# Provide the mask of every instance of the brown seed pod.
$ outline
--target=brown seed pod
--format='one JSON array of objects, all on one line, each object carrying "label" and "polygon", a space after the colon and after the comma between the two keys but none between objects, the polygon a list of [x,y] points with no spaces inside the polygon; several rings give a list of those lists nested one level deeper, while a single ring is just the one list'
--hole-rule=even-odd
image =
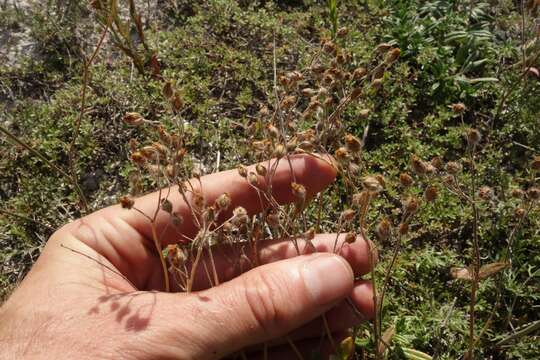
[{"label": "brown seed pod", "polygon": [[444,164],[442,160],[439,156],[436,156],[432,158],[430,162],[432,166],[436,168],[437,170],[441,170],[444,166]]},{"label": "brown seed pod", "polygon": [[162,89],[162,93],[163,95],[166,99],[170,99],[173,96],[174,92],[173,86],[171,82],[170,81],[166,81]]},{"label": "brown seed pod", "polygon": [[388,65],[390,65],[394,63],[399,57],[401,53],[401,50],[398,48],[393,48],[387,52],[385,59],[385,63]]},{"label": "brown seed pod", "polygon": [[359,111],[359,116],[361,119],[365,119],[369,116],[370,112],[370,110],[368,109],[363,109]]},{"label": "brown seed pod", "polygon": [[259,183],[257,174],[253,172],[249,172],[247,179],[249,184],[250,184],[253,186],[258,187]]},{"label": "brown seed pod", "polygon": [[134,205],[135,201],[132,197],[128,195],[125,195],[120,197],[119,202],[122,208],[127,209],[131,209]]},{"label": "brown seed pod", "polygon": [[400,182],[403,187],[408,187],[412,185],[413,183],[413,179],[409,174],[405,173],[401,173],[399,177]]},{"label": "brown seed pod", "polygon": [[258,175],[262,176],[266,176],[267,172],[267,171],[266,167],[259,163],[259,164],[256,165],[256,171]]},{"label": "brown seed pod", "polygon": [[360,87],[355,87],[351,92],[350,96],[352,100],[355,100],[359,98],[362,93],[363,89]]},{"label": "brown seed pod", "polygon": [[447,172],[454,175],[460,172],[462,168],[462,167],[459,163],[451,161],[447,163],[446,168]]},{"label": "brown seed pod", "polygon": [[160,206],[162,210],[168,213],[172,213],[173,207],[173,206],[170,200],[166,199],[162,199],[161,201],[161,205]]},{"label": "brown seed pod", "polygon": [[345,137],[345,142],[347,147],[350,151],[354,153],[358,153],[362,148],[362,144],[361,140],[354,136],[348,133]]},{"label": "brown seed pod", "polygon": [[229,193],[224,193],[218,197],[215,202],[215,207],[220,210],[227,210],[230,206],[232,201],[230,196]]},{"label": "brown seed pod", "polygon": [[355,69],[352,76],[353,78],[353,80],[359,80],[364,77],[367,73],[367,69],[363,67],[360,67]]},{"label": "brown seed pod", "polygon": [[409,227],[408,223],[400,223],[398,229],[399,233],[402,235],[406,235],[409,231]]},{"label": "brown seed pod", "polygon": [[285,147],[281,144],[276,144],[276,145],[273,152],[273,156],[279,159],[283,157],[287,154],[287,151]]},{"label": "brown seed pod", "polygon": [[352,221],[355,217],[356,215],[356,211],[352,209],[347,209],[341,212],[340,219],[343,221],[348,222]]},{"label": "brown seed pod", "polygon": [[248,175],[248,171],[246,167],[242,165],[239,165],[237,168],[237,170],[240,176],[246,178]]},{"label": "brown seed pod", "polygon": [[411,196],[404,200],[403,203],[404,214],[409,215],[413,214],[417,212],[419,207],[419,202],[417,198],[413,196]]},{"label": "brown seed pod", "polygon": [[324,72],[325,70],[325,69],[322,65],[317,63],[311,66],[311,71],[315,73],[316,74],[320,74]]},{"label": "brown seed pod", "polygon": [[377,224],[376,229],[376,234],[378,238],[380,241],[384,241],[388,239],[390,237],[391,233],[391,224],[389,220],[385,217]]},{"label": "brown seed pod", "polygon": [[411,158],[411,168],[413,172],[419,175],[424,175],[427,171],[427,167],[425,162],[421,160],[418,156],[414,155]]},{"label": "brown seed pod", "polygon": [[131,155],[131,160],[134,164],[139,165],[144,165],[145,161],[146,163],[146,158],[144,157],[142,153],[137,151],[138,152],[133,152]]},{"label": "brown seed pod", "polygon": [[249,219],[248,216],[246,209],[240,206],[236,207],[233,211],[233,218],[232,220],[235,225],[241,225],[247,223]]},{"label": "brown seed pod", "polygon": [[144,119],[141,114],[140,114],[136,112],[129,112],[124,115],[123,120],[125,123],[131,126],[138,126],[144,123]]},{"label": "brown seed pod", "polygon": [[292,95],[285,97],[281,102],[281,104],[282,108],[287,109],[291,108],[295,103],[296,101],[296,97]]},{"label": "brown seed pod", "polygon": [[456,104],[451,104],[450,107],[454,113],[461,114],[467,109],[465,105],[462,103],[454,103]]},{"label": "brown seed pod", "polygon": [[336,34],[337,36],[341,38],[346,36],[349,32],[349,29],[346,27],[342,27],[340,28],[339,28]]},{"label": "brown seed pod", "polygon": [[364,190],[359,193],[357,193],[353,194],[352,199],[352,204],[357,207],[363,207],[367,205],[371,196],[369,192],[370,191]]},{"label": "brown seed pod", "polygon": [[526,194],[526,192],[520,189],[513,189],[511,193],[511,196],[514,198],[521,199],[525,198]]},{"label": "brown seed pod", "polygon": [[184,104],[183,100],[179,93],[175,93],[173,98],[172,101],[172,106],[174,111],[176,112],[180,111]]},{"label": "brown seed pod", "polygon": [[488,186],[481,186],[478,191],[478,195],[481,199],[485,200],[489,200],[490,199],[494,196],[494,192],[493,189]]},{"label": "brown seed pod", "polygon": [[424,193],[424,197],[426,201],[427,202],[431,202],[435,201],[438,195],[438,190],[436,186],[432,185],[427,187]]},{"label": "brown seed pod", "polygon": [[291,183],[291,189],[294,196],[298,199],[303,201],[306,197],[306,189],[302,184],[294,183],[295,182]]},{"label": "brown seed pod", "polygon": [[275,139],[279,138],[280,134],[279,130],[274,125],[270,124],[269,123],[266,127],[266,131],[267,130],[270,137]]},{"label": "brown seed pod", "polygon": [[355,242],[357,238],[357,236],[356,234],[352,232],[349,232],[345,235],[345,239],[344,239],[346,243],[351,244]]},{"label": "brown seed pod", "polygon": [[381,43],[376,46],[375,51],[379,53],[384,53],[391,49],[392,48],[392,44],[388,43]]},{"label": "brown seed pod", "polygon": [[306,231],[302,233],[302,238],[305,240],[310,241],[314,239],[315,235],[315,229],[312,227]]},{"label": "brown seed pod", "polygon": [[383,190],[383,186],[382,186],[380,181],[374,176],[366,176],[362,181],[362,186],[368,191],[373,194],[377,194]]},{"label": "brown seed pod", "polygon": [[332,41],[328,40],[329,41],[325,41],[323,45],[323,51],[327,53],[328,54],[335,54],[337,47],[336,46]]},{"label": "brown seed pod", "polygon": [[472,128],[467,131],[467,135],[466,135],[469,146],[473,147],[477,145],[478,145],[481,140],[481,133],[476,129],[472,129]]},{"label": "brown seed pod", "polygon": [[335,157],[338,161],[343,162],[347,161],[350,157],[349,151],[344,147],[339,147],[335,152]]},{"label": "brown seed pod", "polygon": [[527,190],[527,194],[528,198],[532,200],[536,200],[540,199],[540,188],[536,187],[532,187]]},{"label": "brown seed pod", "polygon": [[519,207],[515,209],[514,214],[516,218],[520,219],[524,217],[526,213],[526,210],[520,207]]}]

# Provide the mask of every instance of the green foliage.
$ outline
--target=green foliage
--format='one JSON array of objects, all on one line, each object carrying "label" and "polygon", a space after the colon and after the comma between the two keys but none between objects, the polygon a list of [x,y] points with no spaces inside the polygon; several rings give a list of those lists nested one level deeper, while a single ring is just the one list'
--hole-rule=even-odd
[{"label": "green foliage", "polygon": [[[540,152],[539,108],[540,84],[537,79],[521,76],[517,9],[508,0],[495,6],[482,2],[400,0],[360,3],[330,1],[295,7],[284,2],[246,5],[230,0],[197,3],[179,1],[176,8],[169,4],[145,31],[149,46],[157,51],[162,75],[176,84],[186,104],[183,114],[190,137],[189,147],[208,171],[221,170],[254,160],[247,131],[262,104],[272,100],[274,51],[279,73],[308,66],[314,46],[324,38],[335,37],[340,25],[350,29],[347,39],[336,39],[350,50],[352,65],[365,67],[379,41],[389,42],[401,48],[401,56],[392,73],[384,74],[384,86],[379,93],[365,98],[344,113],[343,120],[351,134],[361,137],[368,126],[365,160],[371,172],[384,174],[388,183],[385,196],[376,200],[372,223],[382,214],[393,216],[400,205],[388,200],[399,196],[398,174],[409,170],[411,153],[428,160],[437,155],[446,161],[466,158],[465,128],[476,127],[485,135],[477,154],[477,181],[494,189],[494,199],[480,203],[480,246],[484,264],[505,257],[508,236],[516,221],[514,210],[520,201],[510,198],[511,189],[531,187],[539,178],[529,170],[529,159]],[[473,215],[467,205],[448,190],[441,190],[438,199],[422,208],[411,225],[411,233],[402,247],[385,301],[383,329],[395,324],[397,332],[387,357],[399,359],[412,348],[445,359],[461,358],[466,348],[469,285],[450,277],[450,268],[469,265]],[[39,40],[39,56],[21,58],[17,67],[0,65],[0,124],[9,128],[59,166],[67,168],[67,152],[80,105],[82,51],[91,51],[98,33],[89,10],[70,3],[57,9],[37,5],[29,10],[1,9],[0,27],[10,29],[29,27],[32,38]],[[85,114],[77,144],[76,172],[94,210],[116,202],[117,196],[129,190],[128,140],[134,138],[143,142],[153,136],[144,129],[126,127],[121,120],[126,111],[135,111],[170,128],[174,126],[161,95],[160,81],[134,73],[130,60],[107,46],[92,67]],[[69,184],[31,154],[0,137],[0,209],[12,214],[0,214],[0,298],[6,296],[35,260],[51,231],[81,214]],[[478,306],[479,329],[486,325],[500,285],[502,302],[480,344],[478,357],[508,359],[529,359],[538,354],[538,336],[535,332],[499,349],[490,342],[512,334],[512,327],[537,322],[540,287],[540,214],[536,207],[515,236],[511,268],[481,283]],[[329,199],[322,229],[332,229],[347,194]],[[381,244],[379,279],[390,261],[392,244]],[[368,352],[375,347],[371,339],[361,330],[355,344]],[[421,197],[426,184],[416,177],[413,193]],[[452,111],[450,105],[460,102],[468,108],[460,115]],[[471,184],[470,166],[459,176],[464,184]],[[500,114],[495,114],[505,92],[509,94]],[[366,118],[359,117],[363,109],[371,110]]]}]

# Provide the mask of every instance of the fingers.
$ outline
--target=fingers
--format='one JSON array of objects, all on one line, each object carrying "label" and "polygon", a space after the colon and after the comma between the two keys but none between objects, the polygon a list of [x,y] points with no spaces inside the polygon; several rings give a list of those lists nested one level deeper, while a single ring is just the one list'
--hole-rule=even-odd
[{"label": "fingers", "polygon": [[[232,203],[227,214],[223,214],[223,218],[229,217],[236,206],[243,206],[251,215],[260,211],[262,207],[268,206],[268,202],[256,189],[265,190],[270,184],[272,189],[272,195],[279,204],[289,203],[295,200],[290,186],[293,181],[305,186],[308,197],[313,195],[322,190],[335,179],[336,171],[329,161],[306,155],[291,155],[290,162],[285,158],[278,160],[274,159],[261,164],[269,168],[277,167],[275,173],[271,179],[266,179],[262,176],[258,176],[258,185],[254,187],[238,174],[238,170],[230,170],[205,176],[198,180],[189,181],[195,190],[202,192],[206,203],[210,205],[221,195],[225,193],[229,193]],[[175,186],[171,188],[150,194],[136,200],[135,206],[146,214],[154,214],[161,194],[161,198],[168,197],[173,206],[172,211],[180,214],[184,221],[182,225],[181,233],[192,236],[196,233],[197,227],[190,208]],[[178,230],[173,225],[169,226],[170,216],[162,211],[156,223],[164,244],[176,242],[180,239]],[[128,223],[148,238],[152,238],[152,229],[147,218],[134,211],[124,211],[120,213]],[[255,165],[248,168],[248,172],[255,172]],[[121,210],[116,206],[116,211]]]},{"label": "fingers", "polygon": [[[192,337],[193,354],[192,358],[207,358],[209,353],[218,358],[247,346],[261,343],[286,334],[319,316],[349,295],[353,289],[353,273],[348,263],[340,256],[320,253],[307,256],[301,256],[261,266],[217,287],[191,295],[183,296],[168,294],[162,296],[177,297],[170,305],[183,320],[170,328],[170,336],[176,336],[183,333],[181,328],[187,326]],[[197,335],[205,338],[196,339]]]},{"label": "fingers", "polygon": [[[331,253],[335,251],[348,262],[356,276],[360,276],[370,272],[377,261],[377,252],[373,244],[364,240],[359,236],[355,242],[350,244],[345,242],[345,234],[317,234],[313,240],[309,243],[301,239],[296,240],[296,247],[292,240],[278,240],[264,241],[259,244],[259,264],[266,264],[293,257],[298,256],[297,246],[302,255],[313,253]],[[239,248],[231,245],[225,244],[213,249],[213,256],[220,282],[227,281],[252,268],[256,262],[252,255],[248,260],[239,256],[240,252]],[[195,278],[194,289],[201,290],[211,286],[208,276],[203,267],[199,267]],[[207,264],[207,269],[212,267],[207,253],[204,260]],[[244,249],[245,253],[252,254],[252,251]],[[374,264],[370,264],[372,259]]]}]

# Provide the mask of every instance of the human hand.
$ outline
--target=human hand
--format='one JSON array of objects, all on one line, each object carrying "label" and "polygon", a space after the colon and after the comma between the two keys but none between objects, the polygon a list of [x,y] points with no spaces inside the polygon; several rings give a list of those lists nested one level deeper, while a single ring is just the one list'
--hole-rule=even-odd
[{"label": "human hand", "polygon": [[[324,329],[321,315],[326,313],[328,324],[337,341],[347,329],[374,315],[372,290],[368,282],[353,279],[370,271],[369,245],[363,240],[339,245],[341,256],[333,254],[335,235],[321,233],[313,240],[317,253],[299,256],[289,240],[261,242],[259,257],[262,265],[242,274],[238,273],[226,260],[229,250],[226,246],[215,247],[214,256],[222,282],[220,286],[210,287],[203,269],[199,266],[195,291],[191,293],[165,293],[159,257],[153,245],[150,222],[139,212],[126,210],[117,205],[106,208],[64,226],[52,235],[37,262],[16,291],[0,309],[0,358],[91,358],[154,359],[158,358],[191,359],[217,359],[247,347],[254,350],[257,344],[268,343],[268,358],[297,358],[283,337],[291,338],[299,351],[307,353],[319,346]],[[209,203],[223,193],[228,191],[234,206],[243,206],[252,215],[262,209],[257,194],[236,171],[226,171],[201,178],[203,194]],[[308,156],[291,156],[291,162],[297,182],[305,185],[309,197],[319,192],[335,179],[335,171],[327,162]],[[273,193],[277,201],[283,204],[294,200],[290,187],[292,179],[288,162],[282,160],[272,182]],[[196,228],[190,220],[188,207],[174,188],[170,197],[174,210],[184,215],[183,233],[194,235]],[[176,233],[166,226],[170,218],[164,214],[155,221],[158,231],[164,231],[163,246],[177,241]],[[153,193],[136,200],[137,208],[146,213],[155,212],[159,195]],[[329,353],[330,347],[327,337],[321,351]]]}]

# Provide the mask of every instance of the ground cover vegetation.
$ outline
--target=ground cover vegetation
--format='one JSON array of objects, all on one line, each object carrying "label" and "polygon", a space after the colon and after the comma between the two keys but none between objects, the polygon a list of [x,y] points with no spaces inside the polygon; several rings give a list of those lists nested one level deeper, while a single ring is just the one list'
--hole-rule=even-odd
[{"label": "ground cover vegetation", "polygon": [[[177,245],[162,248],[158,235],[152,239],[163,264],[164,290],[174,287],[189,292],[193,286],[191,266],[208,266],[200,257],[225,243],[239,254],[230,261],[241,267],[258,265],[244,261],[263,239],[284,237],[309,243],[315,232],[339,232],[348,241],[373,240],[381,260],[369,277],[375,286],[377,315],[335,346],[336,358],[383,359],[531,359],[539,356],[540,238],[540,105],[540,30],[538,1],[269,1],[69,1],[0,3],[0,21],[7,49],[17,47],[15,34],[24,33],[30,50],[7,54],[0,65],[0,297],[6,298],[34,262],[49,235],[62,224],[104,206],[120,202],[129,211],[137,211],[136,195],[177,183],[182,196],[191,199],[192,215],[199,232],[195,238],[185,238]],[[306,198],[303,184],[291,184],[297,202],[282,208],[273,201],[272,189],[261,185],[270,181],[276,168],[265,161],[272,158],[285,162],[299,153],[326,158],[339,170],[338,180],[327,191],[313,199]],[[201,175],[235,167],[269,207],[261,216],[249,217],[243,208],[229,209],[231,198],[225,193],[213,204],[207,204],[193,186]],[[164,191],[157,211],[170,212],[171,228],[182,224]],[[220,276],[210,265],[207,270],[210,282],[218,285]],[[232,216],[220,226],[218,215],[232,209]],[[262,161],[253,173],[244,166]]]}]

